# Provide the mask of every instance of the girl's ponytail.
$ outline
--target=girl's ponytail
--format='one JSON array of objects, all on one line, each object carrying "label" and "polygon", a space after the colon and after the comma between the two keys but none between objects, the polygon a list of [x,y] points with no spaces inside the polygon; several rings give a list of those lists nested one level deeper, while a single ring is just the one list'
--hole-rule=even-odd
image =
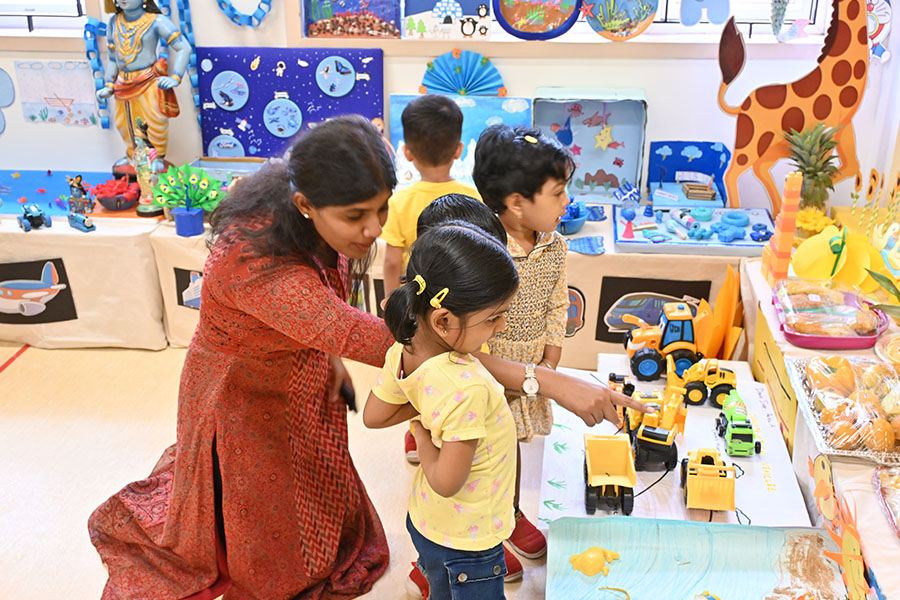
[{"label": "girl's ponytail", "polygon": [[418,324],[414,306],[419,297],[415,294],[418,288],[416,283],[407,283],[394,290],[386,301],[384,312],[384,319],[386,324],[396,341],[404,345],[409,345],[417,330]]}]

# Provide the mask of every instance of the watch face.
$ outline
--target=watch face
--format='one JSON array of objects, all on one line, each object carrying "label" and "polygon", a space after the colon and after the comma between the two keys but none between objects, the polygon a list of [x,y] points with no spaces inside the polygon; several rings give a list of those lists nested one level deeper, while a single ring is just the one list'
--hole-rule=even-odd
[{"label": "watch face", "polygon": [[539,390],[539,384],[537,380],[533,378],[527,378],[523,384],[523,391],[527,394],[531,395],[536,394]]}]

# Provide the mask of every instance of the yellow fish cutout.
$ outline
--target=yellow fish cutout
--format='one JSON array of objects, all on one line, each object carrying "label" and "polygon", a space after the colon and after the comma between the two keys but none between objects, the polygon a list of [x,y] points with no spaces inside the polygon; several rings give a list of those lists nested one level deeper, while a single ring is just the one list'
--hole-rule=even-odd
[{"label": "yellow fish cutout", "polygon": [[252,71],[256,71],[258,69],[260,62],[260,56],[257,56],[251,63],[250,67]]},{"label": "yellow fish cutout", "polygon": [[837,511],[837,507],[834,489],[832,469],[830,461],[827,456],[820,454],[815,459],[809,458],[809,474],[814,478],[814,496],[817,508],[822,516],[829,522],[835,519]]},{"label": "yellow fish cutout", "polygon": [[849,600],[866,600],[869,593],[873,591],[865,579],[866,567],[862,554],[858,531],[856,527],[856,516],[850,509],[846,501],[838,502],[836,518],[833,522],[827,524],[828,532],[840,549],[840,552],[823,551],[824,555],[842,566],[842,578],[848,593]]},{"label": "yellow fish cutout", "polygon": [[580,571],[591,578],[602,572],[605,577],[609,572],[609,563],[620,558],[619,553],[598,547],[592,547],[587,550],[579,554],[572,555],[570,559],[573,569]]}]

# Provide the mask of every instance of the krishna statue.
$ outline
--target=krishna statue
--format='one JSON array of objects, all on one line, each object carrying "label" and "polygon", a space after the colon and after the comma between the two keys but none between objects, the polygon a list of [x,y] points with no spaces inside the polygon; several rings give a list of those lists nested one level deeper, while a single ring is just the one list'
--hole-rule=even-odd
[{"label": "krishna statue", "polygon": [[[98,98],[114,97],[118,104],[115,114],[116,126],[126,144],[127,158],[119,161],[114,168],[133,161],[136,146],[142,132],[135,130],[138,118],[143,122],[147,136],[158,155],[160,168],[167,152],[168,136],[168,119],[179,115],[179,108],[174,89],[182,80],[190,59],[191,47],[176,25],[160,11],[154,0],[104,0],[106,11],[114,14],[109,20],[107,32],[109,58],[105,71],[105,87],[97,91]],[[164,57],[157,57],[157,47],[161,41],[167,44],[173,56],[171,65]]]}]

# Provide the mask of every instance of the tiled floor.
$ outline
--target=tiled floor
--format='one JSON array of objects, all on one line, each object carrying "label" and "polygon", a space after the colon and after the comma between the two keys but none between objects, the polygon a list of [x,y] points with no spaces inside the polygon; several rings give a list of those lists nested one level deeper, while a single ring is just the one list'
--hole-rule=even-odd
[{"label": "tiled floor", "polygon": [[[92,510],[125,484],[146,476],[164,449],[174,442],[178,379],[186,351],[173,349],[157,352],[106,349],[74,350],[45,350],[29,348],[0,374],[0,580],[11,598],[18,600],[47,600],[61,598],[87,600],[99,597],[107,575],[87,536],[86,520]],[[407,497],[414,470],[403,458],[402,426],[386,430],[366,430],[359,416],[350,416],[350,446],[357,468],[383,521],[392,553],[391,567],[365,599],[403,598],[404,583],[415,554],[404,526]],[[522,506],[527,514],[536,518],[542,450],[541,438],[523,446]],[[542,598],[546,573],[544,561],[524,561],[524,581],[506,587],[509,599]],[[377,371],[363,365],[350,365],[357,390],[364,399]],[[0,342],[0,366],[21,347]]]}]

